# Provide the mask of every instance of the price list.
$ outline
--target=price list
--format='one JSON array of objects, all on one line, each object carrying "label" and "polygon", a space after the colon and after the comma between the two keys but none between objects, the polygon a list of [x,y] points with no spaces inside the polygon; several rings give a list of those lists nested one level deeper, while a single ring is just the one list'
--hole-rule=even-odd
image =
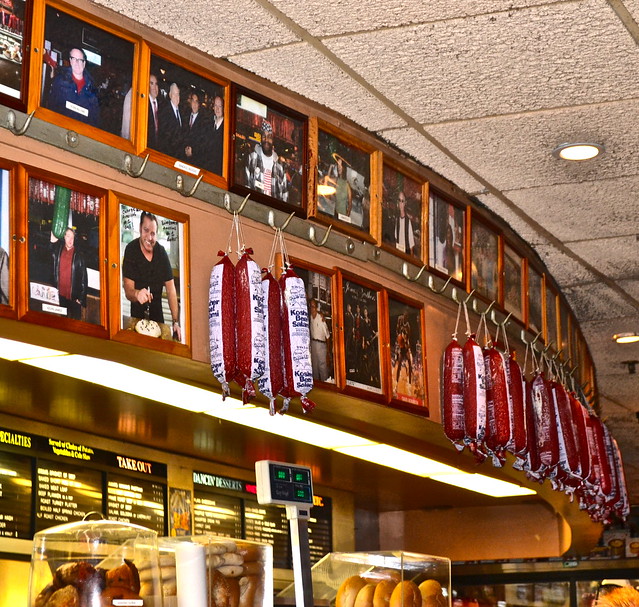
[{"label": "price list", "polygon": [[196,489],[194,493],[194,531],[196,535],[205,534],[211,534],[224,537],[242,538],[242,502],[240,498],[200,491]]},{"label": "price list", "polygon": [[332,521],[331,514],[332,510],[330,498],[322,497],[319,500],[321,504],[316,503],[314,507],[310,510],[310,518],[308,522],[309,546],[310,559],[312,564],[317,562],[328,553],[332,552]]},{"label": "price list", "polygon": [[107,517],[113,520],[140,525],[152,529],[160,535],[165,535],[165,519],[166,485],[146,479],[141,479],[111,474],[107,474]]},{"label": "price list", "polygon": [[246,499],[245,504],[245,539],[253,541],[268,543],[273,546],[273,566],[277,568],[291,568],[292,564],[289,546],[289,528],[285,508],[261,505],[255,500]]},{"label": "price list", "polygon": [[32,481],[31,458],[5,453],[0,453],[0,537],[9,537],[27,539],[31,539],[30,530],[30,519],[31,509],[24,506],[31,503],[32,487]]},{"label": "price list", "polygon": [[35,524],[37,531],[59,524],[75,521],[82,520],[86,514],[92,511],[102,512],[102,472],[59,462],[37,460],[37,469],[36,519]]}]

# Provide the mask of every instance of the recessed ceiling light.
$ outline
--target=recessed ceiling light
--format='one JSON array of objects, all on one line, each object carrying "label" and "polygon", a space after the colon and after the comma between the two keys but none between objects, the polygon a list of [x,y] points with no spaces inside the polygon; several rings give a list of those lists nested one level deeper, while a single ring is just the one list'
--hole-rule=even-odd
[{"label": "recessed ceiling light", "polygon": [[596,143],[563,143],[555,148],[552,153],[556,158],[560,158],[566,160],[581,161],[591,159],[603,153],[605,149],[603,145]]},{"label": "recessed ceiling light", "polygon": [[618,343],[634,343],[639,341],[639,334],[635,332],[624,332],[613,335],[613,339]]}]

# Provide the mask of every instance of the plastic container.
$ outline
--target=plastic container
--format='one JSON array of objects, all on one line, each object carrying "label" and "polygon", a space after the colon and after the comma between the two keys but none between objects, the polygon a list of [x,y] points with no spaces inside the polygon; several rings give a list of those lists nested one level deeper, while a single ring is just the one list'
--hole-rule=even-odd
[{"label": "plastic container", "polygon": [[162,564],[162,575],[164,607],[273,607],[273,549],[270,544],[210,535],[159,538],[160,560]]},{"label": "plastic container", "polygon": [[69,523],[43,530],[34,535],[29,587],[29,607],[163,607],[161,588],[157,532],[137,525],[102,519],[92,520],[86,519],[80,522]]},{"label": "plastic container", "polygon": [[[442,557],[399,551],[329,553],[312,567],[313,594],[315,605],[337,605],[337,607],[353,607],[357,598],[358,607],[373,606],[373,592],[379,588],[379,595],[387,595],[384,603],[390,607],[414,607],[418,602],[421,607],[450,607],[451,603],[450,577],[451,573],[450,559]],[[294,583],[279,592],[276,598],[276,604],[293,604],[295,600]],[[357,597],[361,589],[362,595]]]}]

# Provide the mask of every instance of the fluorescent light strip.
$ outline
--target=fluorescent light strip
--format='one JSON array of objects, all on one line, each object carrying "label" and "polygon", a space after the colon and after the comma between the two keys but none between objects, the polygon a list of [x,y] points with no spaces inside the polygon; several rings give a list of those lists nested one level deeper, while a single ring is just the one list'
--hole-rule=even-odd
[{"label": "fluorescent light strip", "polygon": [[[428,458],[386,444],[374,442],[359,436],[288,415],[270,415],[266,408],[242,404],[241,400],[231,397],[222,400],[221,394],[192,386],[115,362],[81,355],[75,355],[0,338],[0,357],[19,361],[25,364],[180,408],[191,412],[202,413],[242,425],[337,452],[408,473],[496,497],[535,494],[533,490],[478,474],[470,474]],[[5,357],[4,352],[12,353]]]}]

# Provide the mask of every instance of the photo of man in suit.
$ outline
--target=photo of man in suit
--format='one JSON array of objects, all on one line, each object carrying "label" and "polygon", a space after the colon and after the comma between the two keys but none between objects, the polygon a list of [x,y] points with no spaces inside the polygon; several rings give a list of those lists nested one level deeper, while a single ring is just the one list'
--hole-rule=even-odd
[{"label": "photo of man in suit", "polygon": [[198,167],[205,167],[212,154],[211,122],[209,118],[202,109],[198,93],[192,92],[189,96],[190,111],[187,115],[183,129],[183,147],[181,157],[185,161]]}]

